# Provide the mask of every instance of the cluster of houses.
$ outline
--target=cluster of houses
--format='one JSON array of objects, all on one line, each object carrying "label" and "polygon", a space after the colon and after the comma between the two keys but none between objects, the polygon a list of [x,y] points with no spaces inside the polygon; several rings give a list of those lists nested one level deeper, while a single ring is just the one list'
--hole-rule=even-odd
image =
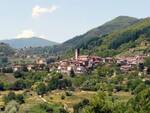
[{"label": "cluster of houses", "polygon": [[58,67],[58,72],[65,73],[67,73],[71,71],[72,70],[74,70],[75,73],[83,73],[87,72],[91,69],[98,65],[106,63],[113,64],[115,63],[116,64],[119,66],[121,71],[123,72],[127,72],[133,69],[133,68],[138,66],[139,64],[144,62],[145,57],[148,57],[143,55],[142,55],[131,57],[122,57],[114,59],[115,58],[109,57],[103,58],[98,56],[84,55],[80,55],[80,50],[78,49],[76,49],[75,53],[75,57],[70,59],[60,61]]},{"label": "cluster of houses", "polygon": [[42,58],[37,58],[33,64],[16,65],[16,64],[11,66],[14,72],[21,70],[32,71],[39,71],[46,70],[51,71],[56,70],[57,72],[64,73],[70,73],[72,69],[76,74],[78,74],[87,73],[95,67],[101,64],[107,63],[110,64],[114,64],[114,63],[118,65],[119,66],[121,71],[126,72],[130,71],[135,67],[139,65],[139,64],[144,62],[145,57],[148,57],[143,55],[142,55],[131,57],[122,57],[114,59],[115,58],[109,57],[103,58],[98,56],[86,55],[81,55],[80,53],[80,49],[76,49],[75,52],[75,56],[72,58],[52,63],[49,64],[46,59]]},{"label": "cluster of houses", "polygon": [[144,62],[145,57],[148,57],[145,55],[137,55],[139,56],[129,57],[123,57],[116,59],[116,63],[119,65],[120,65],[120,70],[124,72],[126,72],[130,71],[134,68],[138,66],[139,64],[143,64]]},{"label": "cluster of houses", "polygon": [[25,70],[26,71],[33,71],[40,70],[38,71],[42,70],[40,71],[45,70],[46,70],[46,68],[48,65],[46,59],[42,58],[38,58],[38,60],[37,58],[33,64],[21,64],[23,65],[19,64],[15,64],[11,66],[13,70],[13,72]]},{"label": "cluster of houses", "polygon": [[79,54],[79,50],[77,49],[75,53],[75,58],[72,58],[68,60],[63,60],[59,62],[58,69],[57,71],[59,72],[66,73],[71,72],[69,71],[74,70],[75,73],[85,73],[89,71],[87,70],[89,70],[94,66],[98,65],[99,63],[103,62],[103,59],[102,58],[97,56],[81,55]]}]

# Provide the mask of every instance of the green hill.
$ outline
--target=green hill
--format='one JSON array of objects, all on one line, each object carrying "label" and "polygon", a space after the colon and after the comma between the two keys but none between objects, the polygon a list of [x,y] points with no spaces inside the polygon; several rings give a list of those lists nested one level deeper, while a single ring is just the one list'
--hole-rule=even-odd
[{"label": "green hill", "polygon": [[[59,45],[54,47],[53,50],[53,51],[58,52],[64,51],[63,52],[69,49],[71,49],[83,47],[90,42],[94,40],[97,40],[97,37],[101,37],[102,36],[118,30],[123,29],[137,22],[139,20],[137,19],[132,17],[124,16],[120,16],[110,21],[99,27],[93,29],[82,35],[78,36],[75,37]],[[99,41],[98,44],[100,43]]]},{"label": "green hill", "polygon": [[4,43],[0,43],[0,56],[8,56],[14,54],[15,50],[7,44]]},{"label": "green hill", "polygon": [[[90,40],[86,41],[80,45],[79,45],[74,48],[81,48],[81,52],[84,54],[90,54],[102,56],[104,57],[109,56],[130,56],[142,54],[148,54],[150,51],[150,18],[144,18],[146,19],[141,19],[125,27],[118,30],[115,30],[109,33],[95,37],[93,38],[92,36]],[[65,56],[72,56],[74,51],[75,50],[69,50],[71,51],[67,51]],[[118,24],[118,26],[120,22],[115,20],[109,22],[103,25],[108,25],[110,24],[119,22]],[[124,21],[123,18],[125,17],[118,17],[117,20]],[[120,19],[121,18],[123,19]]]},{"label": "green hill", "polygon": [[[89,50],[89,52],[95,54],[103,56],[107,56],[122,55],[127,55],[142,54],[149,53],[150,51],[150,18],[145,18],[147,19],[142,19],[136,23],[128,27],[118,31],[116,31],[105,36],[101,37],[98,38],[101,39],[101,44],[100,44],[91,50]],[[91,42],[90,42],[86,45],[90,45]],[[88,47],[84,50],[88,50],[89,49]],[[95,42],[97,41],[96,39]]]},{"label": "green hill", "polygon": [[111,21],[108,22],[101,26],[91,30],[88,32],[80,36],[78,36],[63,43],[59,45],[53,47],[37,48],[33,50],[40,51],[41,55],[41,52],[51,54],[55,54],[69,57],[73,55],[74,53],[74,49],[77,48],[81,48],[81,52],[84,54],[90,54],[102,56],[104,57],[109,56],[118,56],[122,55],[126,56],[130,56],[138,54],[148,54],[150,51],[150,18],[140,19],[124,16],[120,16]]}]

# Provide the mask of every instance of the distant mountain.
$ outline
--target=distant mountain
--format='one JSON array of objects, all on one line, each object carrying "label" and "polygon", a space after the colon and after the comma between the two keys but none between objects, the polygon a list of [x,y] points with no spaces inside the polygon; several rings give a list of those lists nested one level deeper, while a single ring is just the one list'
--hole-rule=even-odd
[{"label": "distant mountain", "polygon": [[108,22],[103,25],[93,29],[82,35],[78,36],[75,37],[57,46],[56,45],[54,49],[53,47],[53,51],[59,52],[69,50],[67,49],[76,48],[80,48],[85,46],[92,40],[97,40],[97,38],[108,34],[115,31],[123,29],[139,21],[137,20],[139,19],[135,18],[126,16],[120,16]]},{"label": "distant mountain", "polygon": [[3,40],[0,41],[1,42],[9,44],[11,47],[16,48],[32,47],[38,47],[51,46],[59,44],[55,42],[54,42],[44,39],[36,37],[31,37],[33,38],[21,38],[17,39]]}]

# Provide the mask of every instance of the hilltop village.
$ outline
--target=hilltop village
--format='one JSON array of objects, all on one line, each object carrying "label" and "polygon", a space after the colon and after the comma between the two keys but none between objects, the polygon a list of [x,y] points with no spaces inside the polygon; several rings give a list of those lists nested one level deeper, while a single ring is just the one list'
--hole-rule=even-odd
[{"label": "hilltop village", "polygon": [[[103,58],[99,56],[87,55],[81,55],[80,53],[80,49],[77,49],[76,48],[74,57],[70,58],[71,59],[66,59],[58,61],[52,62],[49,63],[45,58],[36,58],[35,62],[31,64],[22,64],[24,65],[18,64],[13,64],[8,67],[2,68],[1,67],[1,72],[4,70],[11,69],[14,71],[12,72],[21,71],[39,71],[46,70],[50,72],[55,70],[56,71],[60,73],[65,73],[67,74],[71,72],[69,71],[74,71],[74,73],[79,74],[89,73],[92,70],[97,66],[101,65],[102,64],[107,64],[111,65],[113,64],[117,65],[122,72],[126,72],[131,71],[135,68],[137,68],[140,66],[144,66],[143,63],[144,63],[144,59],[150,55],[139,55],[131,57],[121,57],[117,58],[109,57]],[[142,67],[145,73],[149,72],[147,67]],[[27,57],[29,57],[28,55]]]}]

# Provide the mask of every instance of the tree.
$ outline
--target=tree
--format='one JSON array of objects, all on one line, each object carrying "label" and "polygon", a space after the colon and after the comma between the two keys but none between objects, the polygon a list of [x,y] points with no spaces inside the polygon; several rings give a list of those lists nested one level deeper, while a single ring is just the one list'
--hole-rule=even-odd
[{"label": "tree", "polygon": [[78,113],[82,112],[83,113],[113,113],[113,101],[108,99],[109,98],[104,92],[100,92],[92,98],[89,102],[89,103],[86,104],[86,106],[82,107],[83,108],[79,110],[81,111],[76,113]]},{"label": "tree", "polygon": [[77,104],[76,103],[73,107],[74,109],[74,113],[80,113],[85,106],[89,105],[89,100],[87,99],[83,99],[82,101]]},{"label": "tree", "polygon": [[143,63],[139,63],[139,71],[143,71],[144,69],[144,64]]},{"label": "tree", "polygon": [[82,90],[86,90],[95,91],[97,90],[96,85],[98,82],[98,80],[94,79],[88,79],[90,80],[86,80],[82,85],[82,87],[81,85]]},{"label": "tree", "polygon": [[[137,95],[128,101],[127,106],[127,111],[130,109],[135,112],[138,113],[149,113],[150,109],[150,88],[146,88],[148,89],[145,89],[137,94]],[[129,113],[128,111],[127,113]]]},{"label": "tree", "polygon": [[112,67],[106,66],[101,66],[103,67],[98,67],[96,70],[96,74],[100,76],[100,77],[111,76],[112,76],[114,71],[112,71],[114,70],[110,68]]},{"label": "tree", "polygon": [[148,58],[145,58],[144,63],[145,66],[150,67],[150,57],[146,57]]},{"label": "tree", "polygon": [[77,87],[79,87],[86,81],[87,77],[88,76],[77,76],[71,79],[72,80],[72,84]]},{"label": "tree", "polygon": [[11,89],[16,90],[23,90],[24,89],[31,88],[32,84],[33,83],[29,80],[27,80],[19,79],[21,80],[17,80],[13,85],[12,83]]},{"label": "tree", "polygon": [[7,103],[12,100],[15,100],[16,96],[17,95],[13,92],[9,92],[8,95],[4,96],[4,100],[6,104]]},{"label": "tree", "polygon": [[3,91],[4,89],[4,83],[0,82],[0,91]]},{"label": "tree", "polygon": [[37,85],[36,90],[36,91],[38,95],[42,95],[46,93],[47,91],[46,85],[43,83],[41,83]]},{"label": "tree", "polygon": [[28,72],[27,66],[23,66],[22,69],[23,72]]},{"label": "tree", "polygon": [[147,72],[147,74],[150,74],[150,57],[146,57],[148,58],[145,58],[144,63],[144,65],[148,67]]},{"label": "tree", "polygon": [[17,95],[16,96],[16,101],[20,104],[24,103],[25,102],[24,97],[24,95],[23,94],[19,94]]},{"label": "tree", "polygon": [[146,85],[143,83],[139,84],[134,90],[134,94],[137,94],[145,89],[146,89]]},{"label": "tree", "polygon": [[141,83],[142,83],[142,80],[138,79],[132,79],[134,80],[129,80],[128,84],[127,84],[129,89],[132,91]]},{"label": "tree", "polygon": [[16,71],[14,74],[15,79],[16,78],[20,78],[24,76],[24,73],[21,71]]},{"label": "tree", "polygon": [[17,95],[13,92],[9,92],[8,95],[4,96],[4,100],[6,104],[11,101],[13,100],[19,103],[20,104],[24,103],[24,95],[23,94],[19,94]]},{"label": "tree", "polygon": [[17,113],[19,108],[19,104],[17,102],[13,100],[14,101],[11,101],[6,105],[4,113]]},{"label": "tree", "polygon": [[71,77],[75,77],[76,76],[74,71],[75,70],[71,69],[69,74],[70,74]]},{"label": "tree", "polygon": [[2,72],[5,73],[13,73],[13,69],[10,67],[6,67],[8,68],[2,68]]},{"label": "tree", "polygon": [[63,78],[62,74],[54,74],[51,79],[51,80],[48,81],[48,90],[51,90],[49,91],[56,89],[65,89],[72,86],[72,84],[71,80],[64,78]]}]

